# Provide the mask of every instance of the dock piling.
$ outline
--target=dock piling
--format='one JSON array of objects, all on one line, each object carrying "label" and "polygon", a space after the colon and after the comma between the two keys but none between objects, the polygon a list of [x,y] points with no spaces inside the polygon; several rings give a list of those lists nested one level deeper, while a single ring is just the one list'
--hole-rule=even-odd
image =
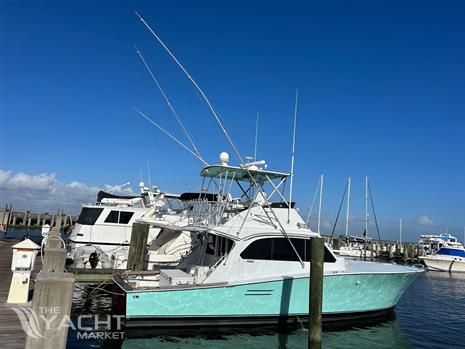
[{"label": "dock piling", "polygon": [[310,318],[309,325],[308,349],[321,349],[322,327],[322,311],[323,289],[324,254],[324,240],[320,237],[313,237],[311,240],[311,266],[310,275],[309,316]]},{"label": "dock piling", "polygon": [[25,349],[47,349],[51,348],[58,349],[65,349],[68,331],[68,321],[71,309],[74,280],[73,275],[66,273],[55,273],[41,272],[36,279],[33,299],[32,304],[32,312],[37,318],[33,333],[28,333]]},{"label": "dock piling", "polygon": [[145,251],[147,243],[149,230],[150,225],[146,223],[137,223],[137,222],[133,224],[127,265],[127,270],[142,271],[144,267],[145,257]]},{"label": "dock piling", "polygon": [[66,250],[62,248],[47,248],[44,257],[44,263],[41,271],[48,272],[63,272],[65,266],[66,258]]}]

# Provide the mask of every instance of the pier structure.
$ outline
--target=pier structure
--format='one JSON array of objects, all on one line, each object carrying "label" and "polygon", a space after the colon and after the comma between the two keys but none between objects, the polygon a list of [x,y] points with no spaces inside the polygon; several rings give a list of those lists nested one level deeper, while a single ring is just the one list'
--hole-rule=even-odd
[{"label": "pier structure", "polygon": [[325,242],[333,246],[333,249],[338,250],[342,247],[355,247],[357,244],[360,249],[360,254],[353,257],[358,257],[363,259],[378,260],[395,260],[404,263],[420,263],[419,257],[425,255],[426,251],[422,250],[418,243],[383,240],[369,240],[366,244],[356,243],[346,241],[342,238],[332,238],[329,236],[323,236]]},{"label": "pier structure", "polygon": [[44,225],[47,224],[51,226],[55,226],[58,217],[61,217],[61,228],[73,223],[77,220],[77,216],[75,215],[66,214],[62,208],[55,213],[47,212],[39,212],[28,210],[13,209],[12,204],[6,204],[6,206],[0,210],[0,223],[6,224],[9,228],[40,228]]}]

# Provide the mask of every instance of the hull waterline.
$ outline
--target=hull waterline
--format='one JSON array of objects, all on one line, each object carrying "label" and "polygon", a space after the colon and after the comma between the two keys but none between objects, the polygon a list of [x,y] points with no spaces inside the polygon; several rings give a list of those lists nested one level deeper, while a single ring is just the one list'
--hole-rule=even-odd
[{"label": "hull waterline", "polygon": [[[152,326],[161,327],[194,326],[262,325],[302,322],[308,321],[309,297],[309,277],[301,277],[262,282],[232,285],[224,285],[148,290],[126,290],[118,284],[122,281],[115,278],[115,292],[120,296],[115,296],[113,306],[115,313],[125,316],[125,323],[127,327]],[[324,276],[323,312],[324,321],[339,321],[374,317],[384,315],[393,309],[406,289],[420,273],[412,269],[407,273],[365,274],[336,274]]]}]

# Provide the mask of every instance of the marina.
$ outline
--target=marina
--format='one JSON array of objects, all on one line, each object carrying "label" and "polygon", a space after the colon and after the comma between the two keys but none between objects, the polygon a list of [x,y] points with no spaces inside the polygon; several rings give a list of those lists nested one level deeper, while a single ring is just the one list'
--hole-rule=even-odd
[{"label": "marina", "polygon": [[[102,3],[92,2],[67,4],[1,3],[0,11],[6,14],[4,42],[7,89],[1,89],[0,160],[0,349],[280,348],[434,349],[465,348],[465,224],[463,217],[463,165],[459,161],[465,122],[448,122],[464,113],[460,87],[465,51],[460,43],[465,31],[458,9],[465,10],[463,3],[395,4],[290,2]],[[33,147],[43,155],[30,157]],[[438,133],[448,139],[438,144]]]},{"label": "marina", "polygon": [[[323,329],[323,348],[345,348],[349,345],[361,348],[439,348],[445,346],[449,348],[461,348],[463,337],[460,333],[465,321],[461,314],[465,309],[461,301],[465,295],[465,276],[461,274],[453,274],[438,272],[429,272],[422,276],[408,289],[396,308],[395,314],[391,314],[371,322],[366,320],[348,325],[325,325]],[[254,348],[263,346],[297,348],[307,348],[307,331],[296,325],[296,328],[278,332],[273,328],[254,327],[250,328],[226,328],[220,331],[183,331],[171,332],[164,330],[162,336],[157,336],[155,330],[127,330],[124,339],[108,339],[90,338],[86,340],[86,345],[107,348],[149,348],[153,347],[168,348],[174,346],[186,348],[195,348],[205,345],[228,348],[239,346],[246,348]],[[75,287],[71,316],[75,318],[79,315],[97,314],[102,315],[111,314],[112,295],[104,289],[95,291],[94,287],[79,283]],[[24,348],[25,336],[15,312],[7,311],[1,306],[2,326],[8,322],[8,328],[2,327],[2,348]],[[68,336],[67,348],[82,348],[82,339],[78,339],[77,332],[71,329]],[[6,275],[10,265],[10,254],[2,253],[2,275]],[[3,278],[0,284],[2,291],[2,301],[7,296],[9,285]],[[2,244],[2,251],[11,251],[12,242]],[[446,313],[441,311],[451,303],[458,305]],[[438,338],[434,331],[441,331],[443,335]],[[16,231],[15,235],[20,237],[22,231]],[[437,299],[432,305],[430,299]],[[430,307],[424,307],[428,302]]]}]

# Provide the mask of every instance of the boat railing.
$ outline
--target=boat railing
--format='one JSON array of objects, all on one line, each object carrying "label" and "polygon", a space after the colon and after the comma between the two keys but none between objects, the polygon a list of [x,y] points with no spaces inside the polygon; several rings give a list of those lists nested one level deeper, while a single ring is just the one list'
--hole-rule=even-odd
[{"label": "boat railing", "polygon": [[185,203],[186,209],[185,211],[190,224],[205,226],[218,225],[222,225],[224,222],[224,217],[225,211],[228,207],[228,203],[226,200],[216,201],[209,201],[200,199],[198,200],[190,200]]}]

